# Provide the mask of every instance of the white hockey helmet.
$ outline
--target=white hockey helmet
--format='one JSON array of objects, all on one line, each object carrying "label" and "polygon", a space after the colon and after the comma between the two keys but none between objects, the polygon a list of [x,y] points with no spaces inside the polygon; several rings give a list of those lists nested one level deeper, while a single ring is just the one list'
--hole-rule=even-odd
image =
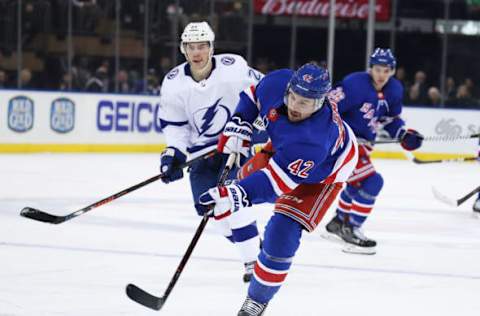
[{"label": "white hockey helmet", "polygon": [[209,42],[211,54],[213,54],[213,43],[215,39],[215,35],[213,31],[207,22],[190,22],[185,28],[181,36],[181,40],[180,49],[183,54],[186,54],[184,44],[188,43],[203,42]]}]

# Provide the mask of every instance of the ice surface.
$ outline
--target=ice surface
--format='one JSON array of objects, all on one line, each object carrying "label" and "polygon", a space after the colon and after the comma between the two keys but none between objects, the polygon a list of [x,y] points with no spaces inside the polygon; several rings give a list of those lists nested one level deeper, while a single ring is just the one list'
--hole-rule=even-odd
[{"label": "ice surface", "polygon": [[[157,182],[60,225],[45,224],[20,217],[18,212],[27,205],[55,214],[67,214],[157,174],[158,155],[44,154],[0,155],[0,315],[40,316],[45,315],[235,315],[245,298],[247,287],[241,280],[243,268],[233,247],[208,226],[178,283],[160,312],[151,311],[127,298],[125,291],[126,284],[133,283],[156,295],[162,295],[200,221],[192,206],[188,181],[184,180],[167,185]],[[462,163],[415,165],[408,161],[376,160],[375,164],[384,177],[385,186],[371,217],[365,225],[365,234],[379,242],[375,256],[352,255],[341,252],[341,246],[321,239],[319,231],[305,235],[285,284],[267,309],[266,315],[390,315],[480,315],[480,220],[473,218],[471,210],[472,200],[457,208],[452,208],[435,200],[431,192],[431,185],[455,198],[461,197],[479,184],[480,167],[478,163]],[[257,206],[260,226],[262,230],[271,213],[271,205]],[[323,222],[328,222],[334,212],[331,208]]]}]

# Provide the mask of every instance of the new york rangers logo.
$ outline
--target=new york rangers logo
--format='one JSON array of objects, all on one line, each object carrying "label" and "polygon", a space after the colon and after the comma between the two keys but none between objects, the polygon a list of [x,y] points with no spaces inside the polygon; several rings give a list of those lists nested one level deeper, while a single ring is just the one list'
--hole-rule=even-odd
[{"label": "new york rangers logo", "polygon": [[225,125],[230,118],[231,114],[229,109],[224,105],[220,104],[221,98],[219,98],[213,105],[206,107],[201,108],[193,114],[194,122],[195,127],[199,136],[213,137],[218,135],[222,132]]},{"label": "new york rangers logo", "polygon": [[304,79],[302,80],[308,83],[311,83],[314,79],[314,77],[309,74],[304,74],[302,78]]},{"label": "new york rangers logo", "polygon": [[274,108],[273,108],[269,110],[267,117],[269,121],[274,122],[278,119],[278,113],[276,109]]}]

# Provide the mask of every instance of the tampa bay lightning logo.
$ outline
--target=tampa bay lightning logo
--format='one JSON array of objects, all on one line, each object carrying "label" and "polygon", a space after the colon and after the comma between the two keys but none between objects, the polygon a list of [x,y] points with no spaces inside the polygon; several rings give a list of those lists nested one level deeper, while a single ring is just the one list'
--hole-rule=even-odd
[{"label": "tampa bay lightning logo", "polygon": [[235,59],[233,57],[229,56],[225,56],[221,58],[221,61],[223,64],[228,66],[233,64],[235,63]]},{"label": "tampa bay lightning logo", "polygon": [[172,79],[176,77],[179,72],[179,70],[180,69],[176,68],[174,69],[167,74],[167,79],[171,80]]},{"label": "tampa bay lightning logo", "polygon": [[194,120],[194,124],[197,131],[200,136],[213,137],[219,135],[222,131],[226,123],[229,119],[231,115],[230,110],[224,105],[220,104],[221,98],[220,98],[212,105],[207,107],[201,108],[193,114]]}]

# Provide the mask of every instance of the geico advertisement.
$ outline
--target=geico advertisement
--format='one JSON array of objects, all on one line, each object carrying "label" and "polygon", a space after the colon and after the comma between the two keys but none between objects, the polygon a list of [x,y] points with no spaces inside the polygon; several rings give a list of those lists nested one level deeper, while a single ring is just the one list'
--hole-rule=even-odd
[{"label": "geico advertisement", "polygon": [[57,142],[64,143],[72,142],[81,143],[162,143],[163,139],[158,114],[160,106],[158,97],[148,96],[99,94],[36,92],[17,91],[0,91],[0,142],[5,143],[53,143]]}]

